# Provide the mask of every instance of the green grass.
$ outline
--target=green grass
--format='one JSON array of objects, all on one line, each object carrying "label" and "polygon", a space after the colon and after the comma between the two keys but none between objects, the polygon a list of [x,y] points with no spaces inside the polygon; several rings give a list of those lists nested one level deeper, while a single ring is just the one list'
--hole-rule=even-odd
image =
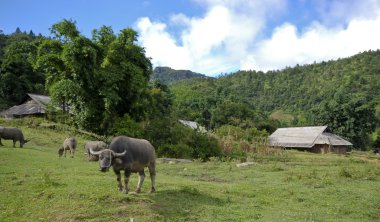
[{"label": "green grass", "polygon": [[[380,221],[380,157],[364,153],[355,153],[347,156],[330,154],[322,155],[291,151],[280,158],[256,155],[252,158],[258,164],[243,168],[236,167],[236,162],[223,162],[217,161],[177,164],[157,163],[156,193],[150,195],[150,176],[146,177],[142,192],[138,195],[117,193],[116,178],[112,171],[100,174],[97,162],[88,162],[83,152],[83,144],[87,139],[78,135],[79,145],[75,158],[58,158],[57,150],[65,137],[76,133],[36,126],[27,127],[19,125],[26,137],[34,139],[22,148],[12,148],[12,141],[3,141],[4,146],[0,148],[0,221],[128,221],[133,218],[137,221]],[[138,177],[134,173],[131,177],[131,189],[136,188]],[[16,123],[0,121],[0,126],[11,125]]]}]

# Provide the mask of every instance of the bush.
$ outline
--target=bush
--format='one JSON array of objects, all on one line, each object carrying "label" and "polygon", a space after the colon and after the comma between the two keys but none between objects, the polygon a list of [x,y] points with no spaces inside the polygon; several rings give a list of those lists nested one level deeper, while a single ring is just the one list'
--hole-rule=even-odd
[{"label": "bush", "polygon": [[159,156],[171,157],[176,158],[192,158],[193,149],[189,146],[185,144],[178,144],[174,145],[170,144],[165,144],[158,147],[158,152],[157,152]]},{"label": "bush", "polygon": [[113,135],[123,135],[136,138],[142,138],[143,136],[143,132],[142,127],[127,114],[126,113],[123,117],[117,118],[113,127],[111,131]]},{"label": "bush", "polygon": [[207,160],[210,157],[216,157],[221,156],[221,151],[220,147],[216,138],[206,134],[195,131],[194,130],[191,136],[191,139],[188,145],[194,149],[192,157],[195,158],[199,158],[203,160]]}]

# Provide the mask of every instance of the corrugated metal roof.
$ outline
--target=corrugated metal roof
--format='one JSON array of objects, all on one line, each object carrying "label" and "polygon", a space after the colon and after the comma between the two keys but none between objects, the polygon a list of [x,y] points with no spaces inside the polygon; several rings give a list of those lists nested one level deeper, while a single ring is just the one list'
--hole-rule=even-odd
[{"label": "corrugated metal roof", "polygon": [[202,126],[197,123],[198,122],[183,120],[177,120],[180,122],[185,125],[190,127],[195,130],[199,130],[197,131],[204,133],[208,131]]},{"label": "corrugated metal roof", "polygon": [[49,96],[40,95],[28,93],[28,96],[32,99],[37,102],[42,106],[45,106],[50,103],[51,100]]},{"label": "corrugated metal roof", "polygon": [[269,136],[269,140],[270,146],[290,147],[299,148],[310,148],[317,144],[329,144],[335,146],[352,146],[352,143],[334,134],[326,132],[327,126],[313,126],[311,127],[300,127],[280,128],[276,130],[273,134]]},{"label": "corrugated metal roof", "polygon": [[311,148],[318,137],[320,135],[326,130],[327,126],[313,126],[311,127],[301,127],[281,128],[277,129],[273,134],[269,136],[269,141],[271,146],[292,147],[307,148]]},{"label": "corrugated metal roof", "polygon": [[31,98],[24,103],[20,105],[14,106],[0,113],[1,116],[8,117],[37,114],[42,114],[46,113],[45,107],[50,101],[50,97],[41,95],[33,94],[29,94],[28,92],[28,96]]},{"label": "corrugated metal roof", "polygon": [[315,142],[315,144],[329,144],[335,146],[351,146],[354,145],[350,142],[342,138],[337,135],[331,133],[323,132],[317,139]]}]

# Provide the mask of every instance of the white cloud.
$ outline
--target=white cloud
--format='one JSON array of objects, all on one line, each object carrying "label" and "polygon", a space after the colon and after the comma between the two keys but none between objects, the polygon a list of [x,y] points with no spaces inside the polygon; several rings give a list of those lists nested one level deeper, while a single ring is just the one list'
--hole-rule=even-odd
[{"label": "white cloud", "polygon": [[151,57],[154,65],[157,66],[169,66],[175,68],[185,67],[190,67],[190,64],[192,64],[192,59],[190,55],[188,50],[181,46],[178,46],[175,40],[166,30],[166,25],[162,23],[152,23],[149,18],[142,18],[138,21],[137,25],[139,29],[141,37],[140,41],[145,48],[147,52],[147,56]]},{"label": "white cloud", "polygon": [[247,56],[248,59],[243,60],[244,69],[258,69],[262,70],[279,69],[289,66],[293,66],[299,64],[311,63],[315,61],[320,62],[320,61],[347,57],[366,50],[373,49],[380,49],[380,19],[380,15],[374,20],[359,19],[355,19],[351,21],[346,28],[327,28],[317,23],[313,23],[304,33],[298,34],[295,26],[291,24],[285,24],[275,29],[271,38],[258,43],[258,48]]},{"label": "white cloud", "polygon": [[[347,13],[345,24],[332,26],[323,21],[315,21],[306,27],[302,27],[302,32],[293,24],[285,22],[274,29],[271,36],[266,39],[259,39],[261,32],[265,29],[268,16],[274,16],[282,13],[287,7],[286,0],[271,0],[267,1],[245,0],[193,0],[206,7],[206,13],[201,17],[188,17],[183,14],[172,15],[169,24],[152,21],[148,18],[140,18],[136,24],[139,32],[141,45],[146,48],[147,55],[152,58],[153,66],[169,66],[175,69],[189,69],[193,71],[211,75],[243,69],[267,70],[274,69],[279,69],[297,64],[303,64],[349,56],[362,51],[380,48],[380,14],[378,0],[368,0],[366,5],[357,8],[361,11]],[[327,1],[322,0],[318,5],[321,15],[326,17],[330,16],[334,22],[334,15],[342,20],[340,11],[348,9],[355,10],[350,6],[344,5],[342,0],[332,0],[332,4],[326,7]],[[167,29],[170,24],[183,30],[175,35]],[[353,6],[360,0],[351,0]],[[331,10],[336,10],[337,14],[333,14]],[[368,14],[363,13],[371,8]]]}]

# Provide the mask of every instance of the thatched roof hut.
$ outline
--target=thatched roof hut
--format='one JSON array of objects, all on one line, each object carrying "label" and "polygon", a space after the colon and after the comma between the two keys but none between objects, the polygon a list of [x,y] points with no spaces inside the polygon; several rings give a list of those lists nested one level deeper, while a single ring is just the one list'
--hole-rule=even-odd
[{"label": "thatched roof hut", "polygon": [[17,117],[28,116],[32,115],[35,116],[45,115],[46,111],[46,107],[50,102],[50,97],[47,96],[28,93],[28,98],[23,104],[14,106],[8,109],[1,112],[0,111],[0,116],[6,117],[9,118]]},{"label": "thatched roof hut", "polygon": [[317,153],[325,153],[329,152],[340,153],[345,153],[350,150],[352,143],[338,136],[327,131],[327,126],[313,126],[309,127],[300,127],[280,128],[276,130],[273,134],[269,136],[269,140],[270,146],[302,150],[306,150]]}]

